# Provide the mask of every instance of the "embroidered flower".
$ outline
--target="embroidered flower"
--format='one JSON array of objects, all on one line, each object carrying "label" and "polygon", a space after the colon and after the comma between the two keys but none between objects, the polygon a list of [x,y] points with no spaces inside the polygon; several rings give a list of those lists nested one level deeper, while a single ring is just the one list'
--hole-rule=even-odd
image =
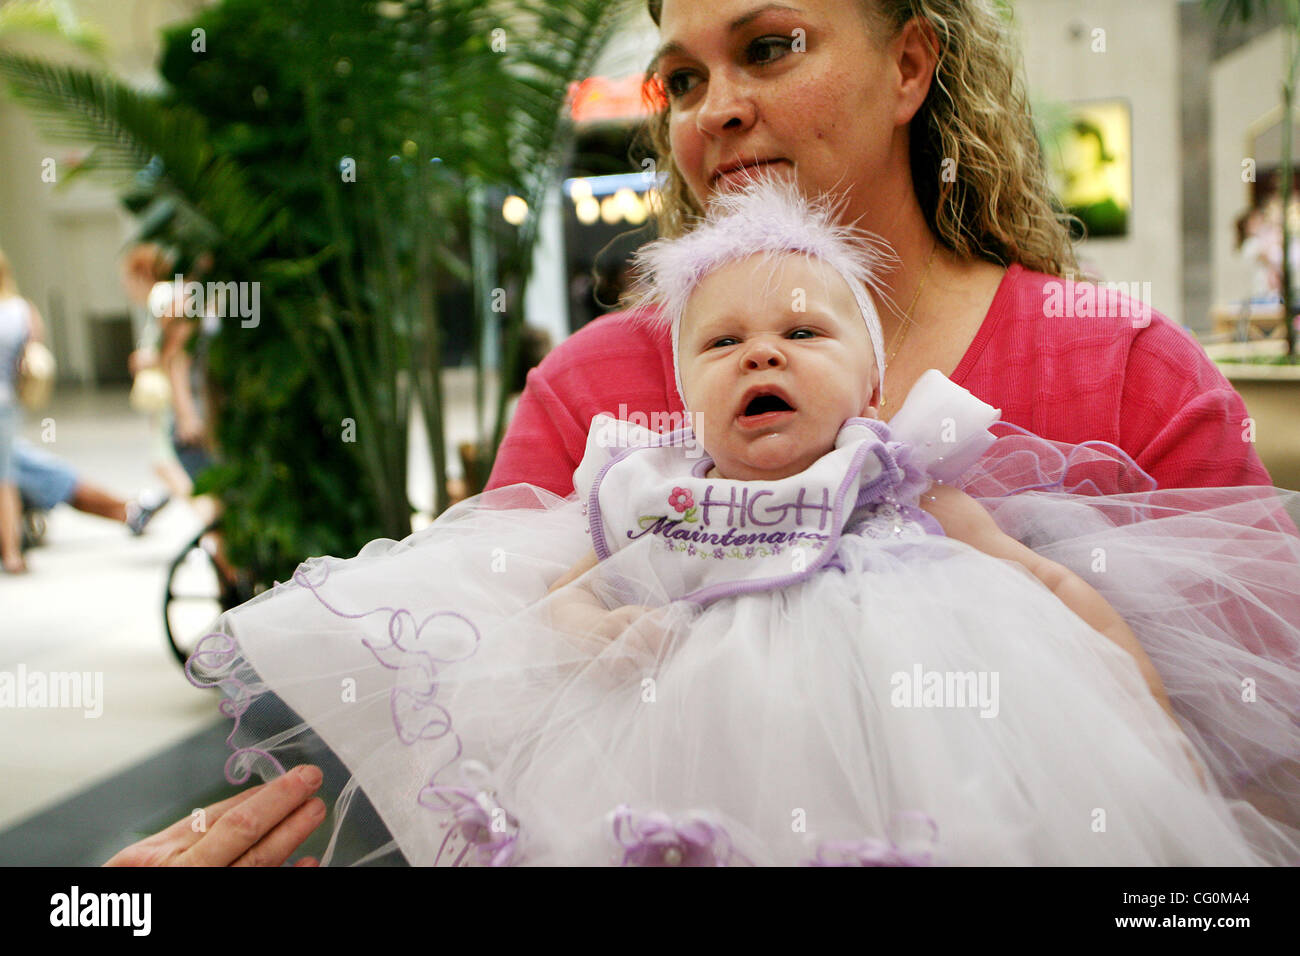
[{"label": "embroidered flower", "polygon": [[782,551],[782,545],[778,543],[771,544],[771,553],[774,555],[779,555]]},{"label": "embroidered flower", "polygon": [[687,548],[687,554],[690,556],[694,556],[697,551],[694,544],[689,544]]},{"label": "embroidered flower", "polygon": [[701,814],[691,813],[675,820],[660,812],[640,814],[625,805],[621,805],[614,811],[612,825],[614,838],[623,849],[621,866],[725,866],[733,860],[749,862],[733,849],[729,835],[721,826],[710,821]]},{"label": "embroidered flower", "polygon": [[694,501],[692,493],[687,489],[679,487],[674,487],[668,499],[668,504],[676,510],[679,514],[685,512],[694,505]]},{"label": "embroidered flower", "polygon": [[747,546],[744,552],[744,558],[750,558],[754,557],[755,553],[755,548],[752,546]]},{"label": "embroidered flower", "polygon": [[716,559],[720,560],[724,558],[724,550],[720,547],[713,549],[712,556]]}]

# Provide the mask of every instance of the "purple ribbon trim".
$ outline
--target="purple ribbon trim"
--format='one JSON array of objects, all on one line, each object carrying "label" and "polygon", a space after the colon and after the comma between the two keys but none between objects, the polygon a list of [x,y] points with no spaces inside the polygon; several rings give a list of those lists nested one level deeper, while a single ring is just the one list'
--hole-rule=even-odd
[{"label": "purple ribbon trim", "polygon": [[905,849],[897,845],[891,833],[884,838],[866,838],[854,841],[824,841],[819,844],[814,859],[806,862],[807,866],[824,867],[918,867],[932,865],[934,847],[937,842],[938,826],[929,815],[916,811],[909,811],[895,815],[895,819],[913,819],[924,823],[929,829],[928,847],[920,850]]},{"label": "purple ribbon trim", "polygon": [[[519,823],[507,815],[511,832],[504,836],[493,829],[494,811],[500,809],[486,792],[437,784],[438,775],[462,758],[463,746],[447,709],[437,701],[439,665],[460,662],[475,654],[482,640],[478,628],[465,616],[455,611],[437,611],[417,623],[410,610],[385,606],[358,613],[348,613],[333,606],[319,591],[330,575],[326,564],[320,580],[312,583],[303,564],[293,573],[293,583],[310,592],[327,611],[343,619],[355,620],[379,613],[388,613],[388,645],[374,645],[367,637],[362,643],[382,667],[414,678],[412,686],[394,687],[390,694],[390,712],[399,740],[408,747],[421,740],[436,740],[452,735],[456,752],[427,778],[416,800],[420,805],[434,811],[453,813],[454,825],[448,836],[457,831],[465,835],[468,849],[477,849],[484,862],[493,866],[509,865],[516,853],[519,836]],[[217,632],[204,636],[185,665],[186,676],[195,687],[220,687],[228,696],[219,703],[219,711],[235,721],[226,743],[233,748],[243,714],[255,699],[244,682],[229,672],[231,664],[243,654],[238,642],[232,635]],[[405,640],[417,641],[427,625],[439,618],[453,618],[465,623],[473,637],[471,649],[461,656],[442,657],[404,645]],[[252,747],[234,749],[226,764],[225,776],[233,785],[247,782],[251,775],[251,756],[264,757],[280,776],[286,772],[282,764],[267,751]],[[216,680],[204,681],[195,676],[193,668],[197,664],[216,673]]]},{"label": "purple ribbon trim", "polygon": [[[1066,480],[1072,466],[1076,464],[1083,448],[1100,449],[1113,455],[1117,462],[1135,474],[1133,492],[1145,492],[1159,490],[1158,482],[1148,473],[1125,451],[1112,443],[1100,440],[1092,440],[1071,445],[1068,455],[1047,440],[1022,427],[1006,421],[997,421],[989,428],[1001,426],[1012,430],[1014,434],[1036,439],[1035,449],[1046,449],[1055,457],[1060,470],[1056,478],[1051,477],[1051,473],[1040,464],[1036,464],[1037,480],[1004,492],[996,497],[1005,497],[1030,491],[1049,491],[1083,495],[1100,496],[1110,493],[1099,488],[1092,479],[1083,479],[1067,487]],[[1002,435],[999,439],[1013,437],[1012,435]],[[960,488],[965,482],[957,482]]]},{"label": "purple ribbon trim", "polygon": [[242,715],[252,703],[253,697],[243,681],[229,673],[207,682],[195,677],[192,667],[198,661],[216,672],[228,667],[240,653],[238,642],[230,635],[214,632],[201,638],[185,665],[186,677],[193,686],[201,688],[221,687],[228,695],[217,706],[223,715],[233,718],[234,723],[225,744],[233,749],[223,768],[226,780],[232,784],[244,784],[250,779],[252,771],[250,756],[266,758],[280,776],[286,771],[276,758],[266,751],[253,747],[235,748],[234,738],[239,729]]}]

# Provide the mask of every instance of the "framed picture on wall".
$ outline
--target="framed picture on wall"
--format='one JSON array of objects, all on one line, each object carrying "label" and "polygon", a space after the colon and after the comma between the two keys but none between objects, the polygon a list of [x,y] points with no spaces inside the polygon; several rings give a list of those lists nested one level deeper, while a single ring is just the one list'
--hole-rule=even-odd
[{"label": "framed picture on wall", "polygon": [[1132,208],[1133,176],[1131,107],[1127,100],[1113,99],[1066,104],[1058,110],[1044,136],[1050,181],[1066,208],[1084,223],[1089,239],[1127,236]]}]

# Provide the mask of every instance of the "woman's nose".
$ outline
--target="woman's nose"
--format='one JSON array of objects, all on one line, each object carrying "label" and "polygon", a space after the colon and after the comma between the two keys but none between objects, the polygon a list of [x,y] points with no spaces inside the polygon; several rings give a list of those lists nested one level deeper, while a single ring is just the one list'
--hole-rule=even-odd
[{"label": "woman's nose", "polygon": [[697,114],[697,123],[700,130],[708,135],[717,136],[742,132],[755,124],[756,108],[742,86],[730,80],[723,73],[715,73],[709,79],[704,100]]}]

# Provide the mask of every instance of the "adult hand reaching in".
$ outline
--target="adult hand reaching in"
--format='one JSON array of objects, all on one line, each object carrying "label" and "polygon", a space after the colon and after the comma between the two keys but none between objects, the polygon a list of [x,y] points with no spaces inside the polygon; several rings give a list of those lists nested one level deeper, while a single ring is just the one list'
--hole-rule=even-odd
[{"label": "adult hand reaching in", "polygon": [[[325,804],[312,796],[323,780],[321,771],[313,766],[300,766],[268,784],[258,785],[204,810],[204,828],[195,830],[193,816],[187,817],[160,832],[119,851],[105,866],[281,866],[325,817]],[[319,866],[319,861],[309,856],[296,862],[294,866]]]}]

